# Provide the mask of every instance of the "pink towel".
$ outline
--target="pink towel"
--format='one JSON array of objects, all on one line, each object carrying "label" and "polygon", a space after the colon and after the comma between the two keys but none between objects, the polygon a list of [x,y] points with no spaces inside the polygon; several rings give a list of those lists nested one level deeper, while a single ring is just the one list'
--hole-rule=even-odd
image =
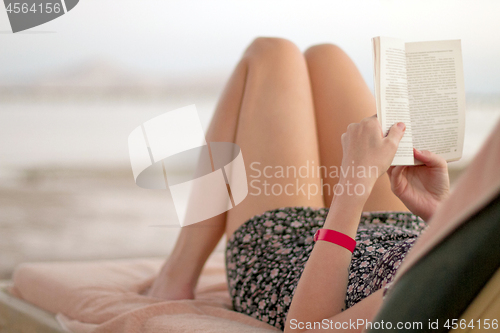
[{"label": "pink towel", "polygon": [[150,285],[161,266],[163,259],[141,259],[83,262],[28,263],[18,266],[13,277],[14,286],[11,291],[15,295],[41,308],[56,314],[59,322],[69,330],[76,333],[99,332],[142,333],[178,332],[273,332],[277,329],[254,318],[232,311],[225,276],[223,254],[215,253],[208,261],[200,278],[195,300],[164,301],[139,294]]}]

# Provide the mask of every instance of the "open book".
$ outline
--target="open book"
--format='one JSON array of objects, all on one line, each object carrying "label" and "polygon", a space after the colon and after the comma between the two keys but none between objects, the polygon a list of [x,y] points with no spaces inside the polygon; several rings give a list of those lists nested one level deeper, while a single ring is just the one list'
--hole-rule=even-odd
[{"label": "open book", "polygon": [[385,134],[394,123],[404,122],[406,126],[405,134],[400,144],[392,165],[409,165],[422,164],[413,158],[413,148],[421,150],[428,150],[440,155],[448,161],[461,159],[463,146],[465,126],[465,98],[461,46],[460,40],[417,42],[406,43],[400,39],[384,37],[374,37],[373,42],[375,94],[377,107],[377,115]]}]

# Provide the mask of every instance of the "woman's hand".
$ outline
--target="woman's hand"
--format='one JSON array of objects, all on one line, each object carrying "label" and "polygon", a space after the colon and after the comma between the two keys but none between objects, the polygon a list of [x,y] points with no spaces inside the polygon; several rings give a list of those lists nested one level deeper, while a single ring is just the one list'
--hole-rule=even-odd
[{"label": "woman's hand", "polygon": [[392,191],[406,206],[411,212],[421,217],[423,220],[428,221],[433,214],[438,204],[449,195],[449,179],[447,163],[443,158],[429,151],[421,151],[414,149],[414,157],[418,160],[424,163],[424,165],[412,166],[397,166],[389,168],[388,173],[390,178]]},{"label": "woman's hand", "polygon": [[341,170],[341,178],[338,183],[344,186],[346,181],[355,184],[361,184],[368,187],[366,193],[369,194],[379,176],[385,173],[390,166],[397,150],[400,141],[403,136],[405,129],[404,123],[398,123],[393,125],[385,138],[382,129],[375,115],[364,119],[359,123],[350,124],[341,138],[343,150],[343,156]]}]

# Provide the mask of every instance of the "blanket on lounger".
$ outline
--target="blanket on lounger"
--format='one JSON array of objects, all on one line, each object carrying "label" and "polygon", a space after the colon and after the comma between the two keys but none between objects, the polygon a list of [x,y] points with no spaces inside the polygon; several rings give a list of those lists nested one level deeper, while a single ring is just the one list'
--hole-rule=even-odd
[{"label": "blanket on lounger", "polygon": [[231,310],[231,303],[226,284],[223,253],[215,253],[208,261],[200,278],[195,300],[165,301],[141,295],[140,292],[149,286],[158,272],[164,259],[138,259],[83,262],[28,263],[18,266],[13,277],[14,285],[11,291],[14,295],[55,314],[60,323],[71,332],[79,333],[118,332],[122,333],[196,332],[273,332],[277,329],[255,319]]}]

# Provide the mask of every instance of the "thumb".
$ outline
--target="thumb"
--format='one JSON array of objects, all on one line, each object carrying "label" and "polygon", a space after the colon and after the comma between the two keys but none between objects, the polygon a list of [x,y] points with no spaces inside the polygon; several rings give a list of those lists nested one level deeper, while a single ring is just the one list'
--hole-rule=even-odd
[{"label": "thumb", "polygon": [[391,183],[395,182],[393,183],[399,184],[401,181],[403,174],[403,172],[406,168],[406,166],[392,166],[391,168],[390,177]]},{"label": "thumb", "polygon": [[392,125],[386,137],[386,140],[392,141],[394,143],[398,146],[404,134],[406,127],[404,123],[403,122],[399,122],[393,125]]},{"label": "thumb", "polygon": [[422,150],[418,150],[414,148],[414,157],[418,160],[424,163],[426,166],[431,167],[440,167],[442,168],[447,167],[447,163],[445,159],[438,155],[430,151]]},{"label": "thumb", "polygon": [[403,173],[406,169],[407,166],[393,166],[390,174],[390,178],[391,188],[394,194],[399,195],[404,191],[405,184],[404,179],[405,181],[405,177]]}]

